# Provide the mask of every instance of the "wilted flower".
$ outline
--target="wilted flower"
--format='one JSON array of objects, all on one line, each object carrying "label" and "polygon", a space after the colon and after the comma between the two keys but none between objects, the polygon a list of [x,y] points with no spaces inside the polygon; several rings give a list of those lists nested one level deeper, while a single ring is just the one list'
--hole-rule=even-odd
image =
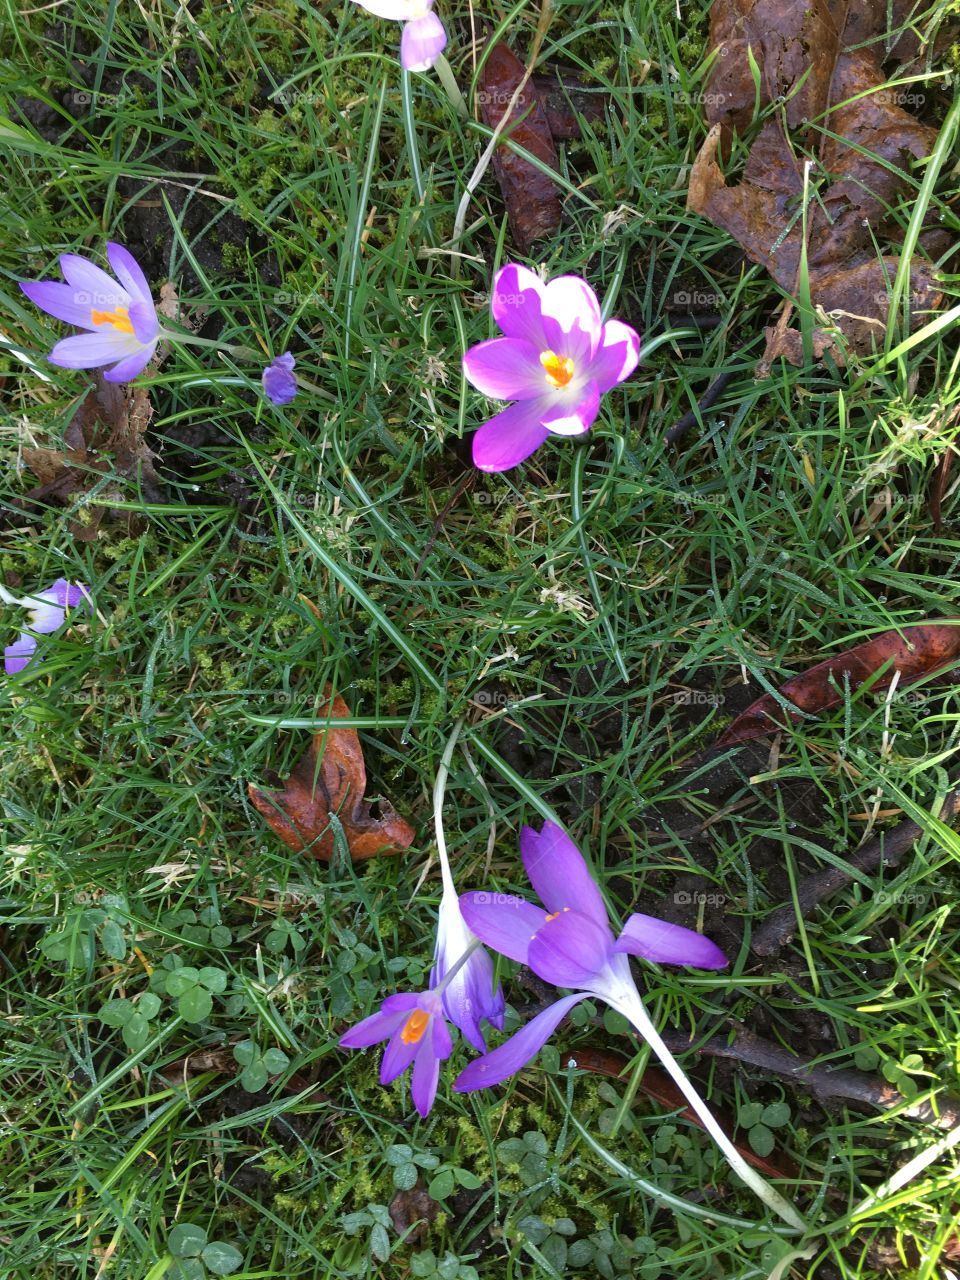
[{"label": "wilted flower", "polygon": [[112,365],[103,375],[107,382],[128,382],[142,371],[152,357],[159,338],[159,323],[148,283],[139,265],[126,248],[114,242],[107,242],[107,256],[116,279],[94,264],[75,254],[62,254],[59,261],[66,283],[47,281],[20,282],[20,289],[40,308],[56,318],[88,331],[62,340],[55,345],[48,357],[51,363],[66,368],[86,369]]},{"label": "wilted flower", "polygon": [[263,370],[262,383],[265,395],[275,405],[281,405],[291,402],[296,395],[298,388],[296,378],[293,372],[295,360],[291,353],[287,352],[271,360],[273,361]]},{"label": "wilted flower", "polygon": [[586,433],[598,414],[601,395],[629,376],[639,362],[639,334],[618,320],[602,321],[598,300],[592,288],[577,276],[561,276],[545,284],[530,269],[518,264],[507,264],[495,275],[491,312],[505,336],[476,344],[463,357],[464,374],[473,386],[492,398],[517,401],[485,423],[476,433],[473,444],[473,462],[483,471],[503,471],[518,465],[552,434],[568,436]]},{"label": "wilted flower", "polygon": [[57,579],[50,587],[34,596],[18,599],[0,586],[0,600],[26,608],[29,612],[29,631],[22,632],[16,642],[4,649],[5,672],[9,675],[17,674],[25,668],[37,649],[36,634],[49,634],[55,632],[63,625],[68,609],[77,608],[89,598],[84,589],[63,579]]},{"label": "wilted flower", "polygon": [[401,65],[407,71],[424,72],[433,66],[446,46],[447,36],[443,25],[432,11],[433,0],[353,0],[361,7],[378,17],[404,23],[401,39]]},{"label": "wilted flower", "polygon": [[454,1023],[472,1046],[483,1053],[487,1047],[479,1023],[485,1019],[498,1030],[502,1030],[505,1010],[503,991],[499,985],[494,989],[492,960],[487,952],[476,944],[476,938],[466,924],[451,880],[443,895],[440,908],[434,965],[429,987],[442,991],[443,1008],[447,1018]]},{"label": "wilted flower", "polygon": [[558,825],[547,821],[539,833],[526,826],[521,832],[521,850],[525,868],[546,909],[516,896],[478,892],[463,894],[460,901],[465,920],[476,936],[497,952],[522,963],[548,983],[577,992],[557,1000],[496,1049],[466,1066],[453,1085],[460,1092],[498,1084],[530,1062],[568,1011],[579,1001],[594,996],[623,1011],[638,997],[627,957],[631,953],[657,962],[715,969],[727,966],[726,956],[711,940],[695,932],[656,918],[636,913],[630,916],[618,939],[612,934],[604,901],[578,849]]}]

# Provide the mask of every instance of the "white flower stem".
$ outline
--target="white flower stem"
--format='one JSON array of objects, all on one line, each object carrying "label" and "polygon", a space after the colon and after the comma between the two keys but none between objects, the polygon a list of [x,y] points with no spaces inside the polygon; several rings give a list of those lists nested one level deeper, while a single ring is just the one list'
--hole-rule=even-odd
[{"label": "white flower stem", "polygon": [[717,1144],[733,1170],[770,1209],[799,1231],[806,1232],[807,1225],[796,1209],[753,1168],[749,1165],[724,1132],[679,1065],[657,1031],[646,1011],[638,992],[634,990],[608,1002],[628,1019],[647,1042],[701,1121],[705,1129]]},{"label": "white flower stem", "polygon": [[433,793],[433,803],[436,839],[442,879],[444,896],[457,900],[457,894],[452,875],[446,845],[442,817],[442,810],[446,784],[454,750],[465,720],[461,717],[454,726],[443,752],[436,776]]}]

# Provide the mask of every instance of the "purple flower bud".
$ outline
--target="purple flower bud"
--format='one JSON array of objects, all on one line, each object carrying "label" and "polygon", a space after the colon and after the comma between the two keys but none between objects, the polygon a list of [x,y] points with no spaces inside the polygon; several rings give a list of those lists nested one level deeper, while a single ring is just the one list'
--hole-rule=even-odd
[{"label": "purple flower bud", "polygon": [[275,405],[282,405],[291,402],[296,395],[298,389],[295,376],[293,372],[295,361],[293,355],[288,352],[274,358],[263,371],[262,382],[265,395]]}]

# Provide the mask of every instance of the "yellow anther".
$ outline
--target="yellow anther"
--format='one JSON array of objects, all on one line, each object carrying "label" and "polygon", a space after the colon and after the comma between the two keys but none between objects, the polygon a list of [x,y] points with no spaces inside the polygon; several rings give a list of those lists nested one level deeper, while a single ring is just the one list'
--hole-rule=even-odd
[{"label": "yellow anther", "polygon": [[570,907],[563,907],[562,909],[546,916],[544,923],[550,922],[558,917],[563,913],[569,911]]},{"label": "yellow anther", "polygon": [[545,371],[547,383],[558,389],[567,385],[574,376],[574,361],[569,357],[562,357],[550,350],[540,352],[540,362]]},{"label": "yellow anther", "polygon": [[430,1014],[420,1009],[415,1009],[408,1018],[401,1032],[401,1040],[406,1044],[418,1043],[422,1037],[430,1021]]},{"label": "yellow anther", "polygon": [[121,332],[134,334],[133,326],[129,318],[127,308],[118,307],[113,311],[103,311],[95,309],[91,309],[91,321],[94,325],[101,326],[107,324]]}]

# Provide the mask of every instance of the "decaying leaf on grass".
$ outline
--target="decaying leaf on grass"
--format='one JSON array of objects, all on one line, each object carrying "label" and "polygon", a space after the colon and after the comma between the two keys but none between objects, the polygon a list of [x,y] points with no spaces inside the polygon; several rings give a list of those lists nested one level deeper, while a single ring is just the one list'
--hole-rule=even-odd
[{"label": "decaying leaf on grass", "polygon": [[[384,816],[375,819],[365,799],[366,769],[357,731],[343,728],[316,733],[310,747],[278,790],[264,791],[249,783],[248,796],[279,838],[293,850],[329,862],[334,850],[336,822],[341,825],[353,860],[400,852],[412,843],[415,831],[384,801],[380,801]],[[343,699],[328,686],[323,693],[328,703],[317,715],[348,719],[351,713]]]},{"label": "decaying leaf on grass", "polygon": [[[23,461],[41,483],[16,502],[21,509],[40,504],[74,505],[96,487],[98,503],[84,508],[84,517],[71,522],[71,534],[80,541],[94,541],[103,518],[108,515],[125,521],[132,535],[142,531],[143,522],[129,512],[110,509],[108,500],[125,501],[131,496],[112,477],[133,481],[149,502],[161,499],[161,486],[153,464],[155,456],[144,438],[153,414],[147,388],[140,384],[121,385],[105,382],[98,370],[93,388],[84,396],[66,430],[61,448],[23,448]],[[104,486],[104,477],[111,477]]]},{"label": "decaying leaf on grass", "polygon": [[[501,141],[494,151],[492,162],[504,199],[513,238],[521,252],[528,253],[534,242],[555,232],[561,222],[561,201],[556,182]],[[525,75],[525,67],[502,40],[490,50],[483,68],[477,98],[484,123],[493,130],[499,126],[514,94]],[[539,99],[535,81],[530,78],[509,115],[504,135],[559,173],[559,159],[546,112]]]},{"label": "decaying leaf on grass", "polygon": [[[828,347],[831,326],[836,326],[852,350],[863,355],[882,343],[887,325],[889,292],[900,262],[896,253],[877,254],[876,240],[896,240],[896,229],[890,226],[890,211],[911,189],[910,170],[933,151],[938,132],[917,120],[889,87],[881,65],[887,21],[887,0],[850,4],[845,0],[713,0],[709,46],[718,52],[705,98],[711,129],[691,170],[687,207],[729,232],[752,260],[765,267],[784,291],[796,296],[800,279],[805,164],[809,163],[806,241],[811,301],[824,326],[816,332],[816,355]],[[728,186],[717,158],[734,131],[743,131],[752,122],[758,101],[760,108],[782,103],[782,109],[766,120],[752,145],[741,180]],[[933,268],[918,256],[911,265],[909,295],[912,323],[923,324],[943,298]],[[764,364],[781,354],[795,364],[802,360],[800,342],[772,329]],[[944,233],[936,228],[921,234],[921,243],[933,256],[945,248]]]},{"label": "decaying leaf on grass", "polygon": [[[882,674],[873,682],[872,689],[879,693],[887,689],[898,672],[900,687],[937,672],[960,659],[960,622],[955,623],[930,623],[912,625],[882,633],[871,640],[828,658],[785,682],[779,689],[780,696],[807,714],[815,714],[836,706],[842,701],[846,686],[854,691],[883,668]],[[787,721],[798,722],[802,717],[785,709],[771,694],[765,694],[738,716],[718,740],[717,747],[726,747],[774,732]]]}]

